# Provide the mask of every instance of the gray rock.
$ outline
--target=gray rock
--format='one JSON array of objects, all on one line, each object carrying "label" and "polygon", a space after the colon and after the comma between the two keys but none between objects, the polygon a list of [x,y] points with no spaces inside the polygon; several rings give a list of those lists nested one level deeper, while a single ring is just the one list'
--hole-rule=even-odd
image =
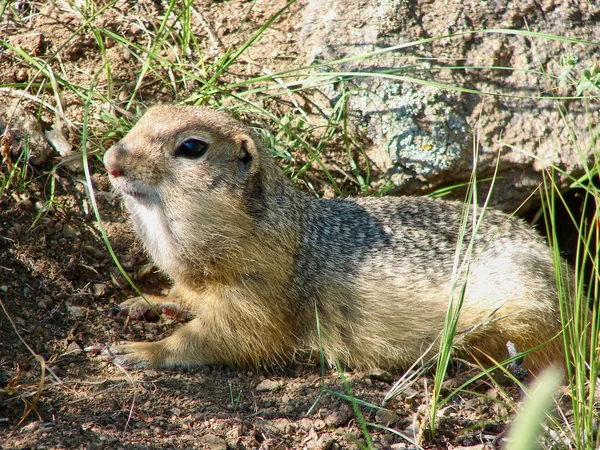
[{"label": "gray rock", "polygon": [[16,160],[26,149],[28,152],[28,161],[34,165],[39,165],[46,161],[51,152],[51,149],[45,137],[40,124],[36,117],[27,111],[22,105],[18,98],[9,105],[4,106],[0,105],[0,135],[3,135],[8,126],[10,127],[9,142],[12,158]]},{"label": "gray rock", "polygon": [[[363,134],[372,144],[365,150],[381,175],[381,183],[393,184],[392,192],[407,194],[425,193],[445,185],[468,181],[473,167],[473,136],[477,136],[479,153],[477,165],[480,178],[492,176],[500,153],[499,170],[492,197],[492,205],[512,211],[540,184],[545,170],[554,164],[566,172],[556,179],[562,188],[571,184],[568,175],[579,176],[585,173],[583,167],[600,145],[594,126],[600,119],[599,108],[589,108],[583,99],[555,100],[550,96],[576,96],[576,80],[597,58],[597,47],[571,44],[548,39],[532,39],[521,36],[489,33],[467,34],[414,45],[367,59],[358,56],[415,41],[478,29],[507,28],[542,32],[594,41],[600,41],[600,28],[587,18],[591,13],[579,5],[538,7],[512,3],[508,0],[482,4],[436,0],[418,3],[398,0],[334,0],[330,2],[310,0],[304,10],[301,41],[307,63],[345,61],[315,70],[315,81],[341,79],[340,72],[361,74],[355,78],[345,77],[344,83],[330,83],[320,90],[328,100],[317,104],[328,112],[347,90],[353,90],[348,100],[349,112],[355,131]],[[482,96],[408,81],[409,78],[499,95]],[[570,65],[565,63],[568,53],[578,55],[567,77],[563,75]],[[485,185],[478,189],[483,197],[488,193]],[[373,72],[386,72],[387,76],[371,76]],[[560,84],[560,76],[571,81]],[[571,132],[578,137],[575,145]]]}]

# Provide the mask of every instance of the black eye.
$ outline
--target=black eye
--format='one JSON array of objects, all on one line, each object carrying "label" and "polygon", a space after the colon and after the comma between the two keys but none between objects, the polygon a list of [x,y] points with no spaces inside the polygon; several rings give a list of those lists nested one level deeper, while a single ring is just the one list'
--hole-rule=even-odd
[{"label": "black eye", "polygon": [[196,138],[188,138],[179,144],[175,150],[174,156],[178,157],[193,158],[199,158],[205,155],[209,147],[208,143],[205,142]]}]

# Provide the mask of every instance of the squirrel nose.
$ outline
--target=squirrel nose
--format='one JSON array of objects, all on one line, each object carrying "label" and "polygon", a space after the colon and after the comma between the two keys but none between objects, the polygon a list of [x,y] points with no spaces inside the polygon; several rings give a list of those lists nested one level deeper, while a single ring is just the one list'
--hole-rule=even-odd
[{"label": "squirrel nose", "polygon": [[114,168],[115,169],[108,169],[109,174],[114,177],[119,177],[124,175],[124,173],[122,170]]},{"label": "squirrel nose", "polygon": [[123,153],[123,149],[117,144],[113,146],[105,153],[103,161],[106,168],[109,174],[113,177],[119,177],[125,174],[123,167],[118,163],[119,155]]}]

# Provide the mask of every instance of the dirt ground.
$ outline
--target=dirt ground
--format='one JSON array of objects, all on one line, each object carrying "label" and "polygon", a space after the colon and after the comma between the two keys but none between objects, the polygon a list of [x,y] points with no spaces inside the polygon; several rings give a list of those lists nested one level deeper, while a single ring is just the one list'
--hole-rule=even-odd
[{"label": "dirt ground", "polygon": [[[135,294],[111,260],[94,216],[81,169],[64,164],[54,151],[44,163],[28,165],[27,184],[18,189],[13,184],[0,199],[0,448],[97,449],[105,448],[314,449],[352,449],[368,443],[351,402],[326,390],[351,395],[364,402],[379,406],[397,374],[352,372],[341,374],[327,367],[323,375],[318,364],[297,362],[284,367],[252,372],[214,365],[187,370],[125,372],[82,350],[87,346],[123,340],[154,340],[170,333],[176,324],[129,322],[109,319],[106,314],[110,308]],[[360,414],[370,423],[369,434],[375,448],[397,449],[414,448],[405,437],[420,441],[424,448],[475,448],[499,446],[512,415],[509,404],[520,399],[519,389],[508,385],[502,392],[483,379],[468,388],[475,393],[456,396],[440,413],[437,434],[432,438],[426,433],[426,407],[434,380],[426,375],[383,409],[359,406]],[[82,85],[89,83],[100,60],[91,33],[73,34],[84,23],[69,2],[12,2],[19,15],[7,12],[0,30],[32,56],[52,59],[58,74]],[[124,269],[146,293],[159,293],[167,291],[169,283],[154,270],[132,233],[127,216],[111,189],[99,159],[89,157],[98,208],[111,243]],[[207,53],[218,55],[221,44],[236,47],[285,4],[281,2],[235,0],[226,2],[196,2],[203,19],[195,18],[197,38]],[[281,16],[238,68],[240,78],[254,67],[249,61],[261,61],[273,71],[297,61],[297,13],[302,6],[301,1]],[[142,27],[154,27],[166,7],[161,1],[121,1],[102,12],[96,22],[133,40]],[[139,71],[139,62],[116,45],[109,49],[116,98],[124,100],[132,90],[130,73]],[[36,70],[6,48],[0,51],[0,76],[2,84],[21,89],[36,76]],[[191,85],[176,92],[149,79],[137,92],[136,101],[140,108],[157,101],[179,101],[198,87]],[[100,114],[92,118],[95,133],[89,143],[91,153],[101,154],[118,137],[104,133]],[[64,92],[65,115],[79,125],[83,120],[83,101],[68,91]],[[477,372],[466,364],[455,363],[446,382],[450,390]],[[37,103],[25,100],[27,110],[39,113],[39,122],[47,129],[54,119],[50,111],[37,109]],[[76,132],[66,131],[77,152],[82,140]],[[0,90],[0,104],[10,104],[16,96]],[[47,96],[33,86],[31,95]],[[0,170],[9,173],[6,157]],[[99,79],[98,90],[106,86],[106,79]]]}]

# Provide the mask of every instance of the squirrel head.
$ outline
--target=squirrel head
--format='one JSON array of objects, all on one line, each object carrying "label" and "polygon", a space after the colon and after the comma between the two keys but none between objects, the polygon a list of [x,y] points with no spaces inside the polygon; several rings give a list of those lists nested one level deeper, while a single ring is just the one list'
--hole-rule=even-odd
[{"label": "squirrel head", "polygon": [[182,270],[192,261],[196,275],[200,264],[209,270],[211,265],[236,256],[246,237],[254,231],[254,225],[266,207],[264,198],[266,186],[283,175],[259,140],[249,128],[224,113],[203,107],[163,105],[150,108],[124,138],[109,149],[104,156],[104,163],[113,185],[122,193],[137,231],[156,264],[174,278],[178,278]]},{"label": "squirrel head", "polygon": [[262,166],[271,166],[271,157],[249,128],[224,113],[202,107],[171,105],[160,105],[149,109],[123,139],[109,149],[104,156],[104,163],[113,183],[122,193],[142,202],[152,202],[152,194],[159,194],[163,188],[171,189],[181,182],[188,183],[188,187],[209,191],[225,184],[242,187],[257,174],[262,172]]}]

